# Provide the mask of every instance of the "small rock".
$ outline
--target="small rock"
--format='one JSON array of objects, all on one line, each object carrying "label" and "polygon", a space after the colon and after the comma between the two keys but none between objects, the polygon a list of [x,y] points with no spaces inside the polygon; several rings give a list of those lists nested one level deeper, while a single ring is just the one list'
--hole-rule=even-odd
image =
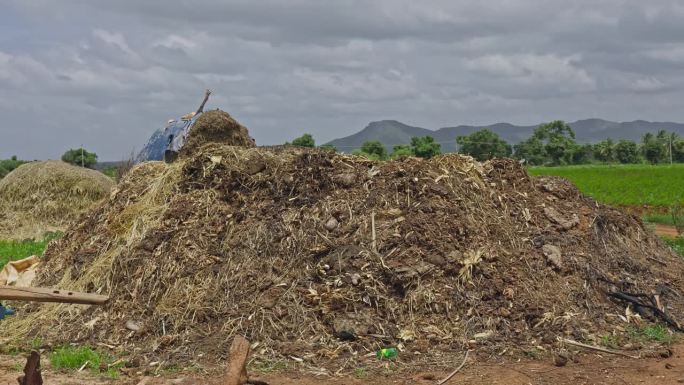
[{"label": "small rock", "polygon": [[345,330],[344,330],[335,334],[336,337],[342,341],[355,341],[357,338],[357,336],[350,332]]},{"label": "small rock", "polygon": [[358,273],[354,273],[351,277],[352,285],[354,285],[354,286],[358,285],[361,278],[361,277]]},{"label": "small rock", "polygon": [[130,359],[129,359],[124,362],[124,366],[127,368],[136,368],[141,366],[141,361],[139,357],[134,357]]},{"label": "small rock", "polygon": [[668,370],[673,368],[674,366],[669,363],[666,363],[665,366],[666,370],[667,368]]},{"label": "small rock", "polygon": [[356,181],[356,175],[351,173],[342,173],[344,174],[339,174],[334,177],[333,180],[344,187],[351,187]]},{"label": "small rock", "polygon": [[387,209],[386,215],[390,217],[397,217],[401,216],[402,212],[402,210],[398,208],[393,208],[388,210]]},{"label": "small rock", "polygon": [[334,230],[338,226],[339,222],[333,216],[326,221],[325,225],[324,225],[327,230],[330,231]]},{"label": "small rock", "polygon": [[261,172],[266,169],[266,165],[260,160],[253,160],[245,163],[244,167],[245,167],[243,171],[249,175],[254,175]]},{"label": "small rock", "polygon": [[552,264],[555,268],[561,270],[563,267],[561,249],[554,245],[546,244],[542,246],[542,251],[546,258],[548,262]]},{"label": "small rock", "polygon": [[568,361],[567,355],[563,353],[559,353],[554,356],[554,365],[558,367],[562,367],[566,365]]},{"label": "small rock", "polygon": [[445,196],[449,195],[449,191],[450,192],[448,188],[442,185],[438,184],[434,184],[430,185],[430,190],[436,194],[441,196]]},{"label": "small rock", "polygon": [[431,373],[426,373],[421,376],[421,378],[424,380],[432,381],[437,379],[436,378],[435,374]]},{"label": "small rock", "polygon": [[141,329],[142,328],[139,322],[132,320],[128,320],[126,323],[125,327],[129,330],[136,332],[139,332]]},{"label": "small rock", "polygon": [[544,208],[544,212],[548,219],[557,224],[564,230],[568,230],[574,227],[579,224],[579,219],[576,214],[572,214],[572,218],[569,220],[562,216],[555,208],[551,207]]},{"label": "small rock", "polygon": [[430,255],[426,258],[427,262],[428,262],[436,266],[442,267],[446,266],[447,262],[446,259],[439,255],[431,254],[433,255]]},{"label": "small rock", "polygon": [[476,340],[484,340],[489,338],[493,336],[494,334],[494,332],[490,330],[491,331],[487,331],[475,334],[473,337]]}]

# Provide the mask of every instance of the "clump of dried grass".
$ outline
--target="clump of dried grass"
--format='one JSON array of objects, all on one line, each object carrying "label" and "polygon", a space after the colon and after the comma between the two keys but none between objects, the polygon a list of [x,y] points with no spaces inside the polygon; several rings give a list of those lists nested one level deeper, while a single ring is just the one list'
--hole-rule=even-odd
[{"label": "clump of dried grass", "polygon": [[63,230],[77,219],[79,215],[89,208],[96,202],[107,196],[114,184],[111,179],[98,171],[70,165],[61,161],[43,161],[24,164],[0,180],[0,237],[14,239],[42,237],[46,231]]}]

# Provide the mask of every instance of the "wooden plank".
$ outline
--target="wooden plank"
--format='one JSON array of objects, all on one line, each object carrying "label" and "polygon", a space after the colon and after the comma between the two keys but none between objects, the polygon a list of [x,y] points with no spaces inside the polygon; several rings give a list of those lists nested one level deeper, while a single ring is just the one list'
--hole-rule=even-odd
[{"label": "wooden plank", "polygon": [[18,287],[0,286],[0,300],[13,300],[22,301],[66,303],[96,305],[103,305],[109,300],[108,296],[56,289],[29,287]]}]

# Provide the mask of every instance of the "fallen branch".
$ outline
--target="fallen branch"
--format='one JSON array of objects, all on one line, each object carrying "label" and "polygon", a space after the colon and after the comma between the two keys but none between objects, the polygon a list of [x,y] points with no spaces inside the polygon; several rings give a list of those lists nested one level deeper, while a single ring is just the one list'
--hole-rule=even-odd
[{"label": "fallen branch", "polygon": [[437,382],[438,385],[442,385],[448,381],[457,373],[463,368],[466,363],[469,354],[469,350],[466,350],[464,359],[463,361],[458,368],[457,368],[446,377],[443,379]]},{"label": "fallen branch", "polygon": [[651,260],[660,264],[664,266],[667,266],[667,263],[661,260],[654,257],[650,257],[650,256],[646,258],[649,260]]},{"label": "fallen branch", "polygon": [[662,310],[652,304],[645,303],[637,298],[640,297],[645,297],[654,302],[656,301],[651,297],[644,294],[633,294],[621,292],[611,292],[608,296],[633,304],[637,312],[640,312],[640,308],[650,309],[654,316],[661,319],[676,331],[683,331],[679,323],[673,319]]},{"label": "fallen branch", "polygon": [[372,250],[377,253],[376,237],[375,218],[375,214],[374,210],[371,214],[371,218],[372,236]]},{"label": "fallen branch", "polygon": [[626,357],[635,359],[639,359],[640,357],[631,355],[618,351],[608,349],[596,346],[585,344],[572,340],[559,337],[558,336],[558,340],[564,343],[578,347],[610,354],[618,355]]}]

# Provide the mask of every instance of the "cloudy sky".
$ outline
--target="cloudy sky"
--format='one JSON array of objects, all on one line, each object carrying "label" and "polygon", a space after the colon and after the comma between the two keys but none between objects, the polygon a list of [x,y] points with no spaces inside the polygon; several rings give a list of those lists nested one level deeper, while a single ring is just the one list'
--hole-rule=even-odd
[{"label": "cloudy sky", "polygon": [[57,158],[68,148],[82,145],[97,152],[102,160],[119,160],[143,146],[150,134],[170,119],[196,109],[206,87],[215,91],[207,107],[225,109],[247,126],[259,144],[279,144],[308,131],[321,143],[359,130],[372,120],[393,119],[432,129],[456,124],[487,124],[502,121],[527,125],[553,119],[574,120],[593,117],[624,121],[637,119],[684,122],[684,2],[652,0],[507,0],[489,1],[433,0],[224,0],[220,1],[128,0],[105,1],[87,0],[0,0],[0,159],[14,154],[27,159]]}]

